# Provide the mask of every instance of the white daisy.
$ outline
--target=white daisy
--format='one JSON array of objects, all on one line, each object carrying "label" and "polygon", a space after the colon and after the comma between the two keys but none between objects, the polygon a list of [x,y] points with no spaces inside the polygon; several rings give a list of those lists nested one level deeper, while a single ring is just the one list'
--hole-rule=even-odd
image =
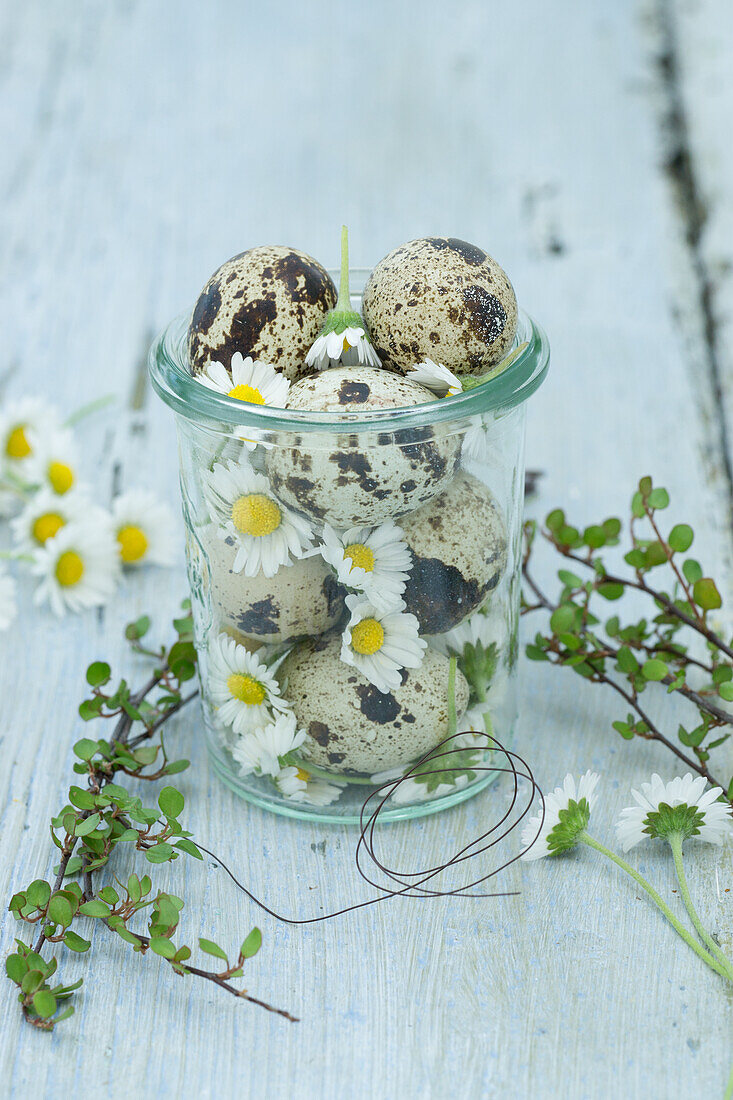
[{"label": "white daisy", "polygon": [[212,512],[212,517],[219,525],[217,535],[222,539],[235,538],[237,549],[232,568],[235,573],[244,572],[246,576],[256,576],[260,571],[267,577],[273,577],[281,565],[290,565],[292,558],[301,558],[312,546],[313,531],[305,520],[284,507],[274,496],[267,477],[254,471],[247,461],[216,463],[212,472],[204,475],[205,495]]},{"label": "white daisy", "polygon": [[178,524],[170,507],[158,500],[154,494],[146,490],[129,490],[115,499],[112,509],[112,526],[117,541],[120,558],[123,565],[136,566],[147,564],[170,566],[175,562],[178,530]]},{"label": "white daisy", "polygon": [[79,522],[65,525],[34,552],[31,571],[41,579],[34,598],[37,604],[48,602],[55,614],[61,616],[66,610],[77,611],[106,603],[114,593],[119,573],[117,547],[108,525]]},{"label": "white daisy", "polygon": [[91,505],[88,499],[78,491],[72,491],[60,497],[47,488],[36,493],[24,508],[11,522],[11,529],[17,549],[21,552],[32,552],[52,538],[67,524],[88,522],[91,527],[105,522],[109,525],[110,517],[104,510]]},{"label": "white daisy", "polygon": [[345,598],[351,616],[342,637],[341,661],[353,666],[383,693],[395,690],[402,684],[401,670],[405,668],[418,668],[421,664],[428,644],[418,636],[419,623],[415,616],[404,612],[405,603],[401,600],[389,610],[379,609],[358,594],[353,594]]},{"label": "white daisy", "polygon": [[23,398],[9,404],[0,410],[0,464],[5,465],[17,470],[34,456],[33,433],[42,437],[47,433],[57,431],[59,427],[57,412],[44,402],[34,398]]},{"label": "white daisy", "polygon": [[418,383],[432,392],[438,397],[451,396],[461,393],[464,388],[460,379],[441,363],[436,363],[427,357],[423,362],[417,364],[405,375],[409,379]]},{"label": "white daisy", "polygon": [[311,777],[309,773],[300,768],[293,766],[288,766],[280,771],[275,780],[276,785],[280,793],[290,801],[320,806],[328,805],[337,800],[343,790],[342,786],[319,779]]},{"label": "white daisy", "polygon": [[[259,360],[253,360],[251,356],[244,358],[237,352],[232,355],[229,372],[221,362],[214,361],[210,363],[204,374],[197,376],[197,380],[210,388],[231,398],[256,405],[280,408],[285,408],[290,385],[288,379],[271,365]],[[256,442],[244,438],[243,429],[237,429],[235,434],[244,441],[249,449],[253,449],[257,446]]]},{"label": "white daisy", "polygon": [[274,721],[263,727],[242,735],[231,749],[231,753],[240,765],[240,773],[244,775],[252,773],[277,777],[282,769],[281,759],[301,745],[306,739],[305,729],[298,729],[295,715],[291,711],[275,715]]},{"label": "white daisy", "polygon": [[[412,778],[405,779],[394,791],[390,796],[390,800],[398,805],[435,799],[464,788],[470,779],[466,773],[455,775],[455,779],[448,783],[440,782],[431,790],[426,782],[418,782]],[[436,761],[436,769],[443,767],[449,768],[449,757],[447,761]]]},{"label": "white daisy", "polygon": [[17,615],[16,585],[14,579],[1,562],[0,564],[0,631],[7,630],[13,623]]},{"label": "white daisy", "polygon": [[207,685],[209,697],[216,711],[218,720],[239,734],[245,734],[272,724],[275,713],[288,710],[287,702],[281,698],[279,685],[271,671],[258,657],[226,634],[222,633],[212,638],[208,651],[208,666]]},{"label": "white daisy", "polygon": [[533,816],[522,830],[522,843],[525,847],[520,856],[525,860],[534,860],[568,851],[577,845],[579,835],[586,829],[596,799],[595,789],[599,779],[598,774],[588,771],[576,782],[571,774],[567,775],[562,786],[557,787],[553,792],[545,797],[544,821],[541,814]]},{"label": "white daisy", "polygon": [[326,524],[323,531],[323,544],[319,549],[324,559],[336,572],[339,581],[349,588],[361,591],[374,606],[386,610],[399,603],[412,563],[411,553],[404,539],[402,530],[391,519],[375,528],[352,528],[340,534]]},{"label": "white daisy", "polygon": [[28,465],[28,475],[34,484],[47,488],[58,496],[62,496],[79,487],[78,471],[79,467],[78,450],[73,433],[67,429],[50,431],[34,428],[27,433],[33,448],[33,456]]},{"label": "white daisy", "polygon": [[705,790],[707,783],[704,777],[688,773],[665,784],[657,774],[653,774],[650,782],[641,784],[641,790],[632,790],[632,796],[637,804],[622,810],[616,829],[618,839],[625,852],[648,838],[665,838],[674,833],[681,834],[682,839],[695,839],[720,845],[733,831],[733,818],[730,804],[719,800],[724,793],[718,786]]},{"label": "white daisy", "polygon": [[369,339],[361,315],[352,309],[349,287],[348,248],[348,229],[343,225],[341,237],[341,269],[339,294],[335,308],[329,313],[319,335],[307,353],[305,364],[319,370],[339,365],[353,366],[364,364],[380,368],[381,362]]}]

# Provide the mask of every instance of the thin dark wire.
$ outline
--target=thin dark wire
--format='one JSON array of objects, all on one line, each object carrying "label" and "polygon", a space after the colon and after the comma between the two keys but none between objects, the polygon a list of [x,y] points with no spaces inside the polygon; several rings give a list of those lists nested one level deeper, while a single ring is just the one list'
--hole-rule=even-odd
[{"label": "thin dark wire", "polygon": [[[398,896],[424,900],[440,897],[457,897],[480,898],[516,896],[518,891],[474,893],[473,888],[493,878],[518,860],[522,852],[516,853],[491,871],[462,886],[445,890],[431,888],[424,885],[440,873],[485,853],[509,836],[522,822],[534,805],[536,795],[540,798],[541,810],[537,833],[528,847],[535,843],[541,833],[545,815],[545,799],[526,761],[500,744],[492,735],[483,734],[487,741],[486,748],[502,754],[506,767],[490,763],[483,765],[471,765],[471,771],[510,774],[514,783],[509,808],[492,827],[470,842],[444,863],[417,871],[398,871],[390,868],[378,858],[375,848],[374,831],[386,802],[399,786],[416,774],[440,776],[455,769],[445,768],[425,770],[423,764],[465,752],[465,746],[454,746],[436,754],[435,748],[427,753],[402,777],[381,785],[365,799],[360,814],[360,833],[354,855],[357,871],[366,882],[380,892],[379,896],[318,916],[306,918],[293,918],[281,914],[264,903],[239,881],[231,869],[213,852],[198,842],[197,847],[215,859],[237,887],[257,906],[276,920],[292,925],[308,925],[331,919]],[[381,885],[370,876],[362,865],[364,852],[386,878],[401,888],[397,889]],[[515,821],[511,818],[520,798],[520,783],[523,779],[529,784],[524,795],[526,802]],[[436,748],[441,749],[462,735],[457,733],[446,738]],[[379,799],[377,807],[367,816],[368,808],[373,799]]]}]

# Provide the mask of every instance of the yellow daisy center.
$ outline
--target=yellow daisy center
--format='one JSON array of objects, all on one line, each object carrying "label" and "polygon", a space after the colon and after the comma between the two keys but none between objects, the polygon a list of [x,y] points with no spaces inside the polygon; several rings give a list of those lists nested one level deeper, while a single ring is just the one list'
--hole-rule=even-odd
[{"label": "yellow daisy center", "polygon": [[120,528],[117,533],[117,539],[120,549],[120,556],[123,562],[128,563],[136,562],[143,558],[148,548],[148,539],[141,528],[133,525],[128,525]]},{"label": "yellow daisy center", "polygon": [[265,399],[258,389],[247,384],[240,384],[233,387],[228,393],[229,397],[242,401],[261,405],[265,405]]},{"label": "yellow daisy center", "polygon": [[266,691],[263,685],[248,674],[234,673],[227,679],[227,687],[232,696],[247,705],[258,705],[264,702],[266,695]]},{"label": "yellow daisy center", "polygon": [[352,629],[351,636],[351,645],[354,650],[361,655],[371,655],[375,653],[382,647],[384,640],[384,631],[380,623],[375,618],[366,618],[357,623]]},{"label": "yellow daisy center", "polygon": [[72,487],[75,479],[73,469],[68,465],[64,463],[54,461],[49,464],[47,473],[49,481],[56,494],[63,495]]},{"label": "yellow daisy center", "polygon": [[296,778],[301,781],[306,783],[310,777],[308,773],[302,769],[296,767]]},{"label": "yellow daisy center", "polygon": [[6,441],[6,453],[9,458],[18,459],[24,458],[31,454],[32,449],[28,441],[25,431],[26,425],[17,425],[9,434]]},{"label": "yellow daisy center", "polygon": [[71,587],[77,584],[81,579],[85,571],[84,564],[81,557],[76,551],[68,550],[60,555],[56,563],[55,572],[56,578],[59,584],[64,587]]},{"label": "yellow daisy center", "polygon": [[241,533],[255,537],[263,537],[273,533],[280,526],[282,519],[280,508],[270,497],[264,494],[248,494],[237,499],[232,506],[231,515],[233,524]]},{"label": "yellow daisy center", "polygon": [[344,557],[350,559],[352,563],[351,568],[361,568],[369,572],[373,571],[375,559],[372,549],[363,544],[349,544],[344,551]]},{"label": "yellow daisy center", "polygon": [[32,528],[32,535],[36,542],[43,544],[51,538],[55,536],[60,529],[65,525],[66,521],[59,513],[44,513],[36,519]]},{"label": "yellow daisy center", "polygon": [[344,336],[343,343],[343,351],[348,351],[351,345],[349,343],[348,339]]}]

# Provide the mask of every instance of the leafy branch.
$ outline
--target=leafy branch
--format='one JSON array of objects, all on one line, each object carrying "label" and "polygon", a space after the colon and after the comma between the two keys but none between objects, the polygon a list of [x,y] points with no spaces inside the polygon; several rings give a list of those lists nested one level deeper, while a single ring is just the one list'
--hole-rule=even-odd
[{"label": "leafy branch", "polygon": [[[733,778],[724,784],[709,771],[710,753],[730,739],[733,713],[733,639],[724,638],[710,618],[723,604],[717,584],[694,558],[686,556],[695,538],[689,524],[675,524],[665,536],[658,515],[669,506],[669,493],[644,476],[632,498],[628,526],[628,548],[622,557],[630,572],[611,569],[601,551],[620,544],[622,520],[612,517],[582,529],[572,526],[560,508],[549,513],[541,527],[535,522],[526,523],[523,573],[526,586],[523,613],[541,610],[549,612],[549,633],[538,633],[526,651],[530,659],[570,668],[584,678],[611,688],[630,708],[626,716],[611,723],[624,739],[639,737],[661,743],[688,767],[725,790],[733,801]],[[534,578],[530,566],[538,533],[572,567],[557,570],[561,589],[556,601],[550,598]],[[648,688],[680,696],[695,710],[694,723],[678,724],[674,732],[654,716],[643,697]],[[604,619],[598,601],[619,601],[631,593],[640,593],[650,604],[646,615],[637,619],[616,614]],[[657,588],[655,577],[663,577]]]},{"label": "leafy branch", "polygon": [[[159,792],[156,807],[149,807],[115,780],[120,775],[151,782],[187,769],[189,761],[169,759],[161,727],[198,694],[196,690],[184,693],[197,668],[188,601],[185,615],[173,621],[177,637],[171,648],[150,649],[142,642],[151,624],[146,616],[127,626],[125,634],[135,652],[154,662],[154,670],[140,691],[132,691],[124,678],[110,691],[111,669],[105,661],[92,662],[86,673],[91,695],[79,705],[82,720],[106,719],[115,721],[110,738],[81,738],[74,746],[74,772],[85,778],[85,786],[70,785],[67,803],[51,821],[51,837],[60,855],[53,882],[38,878],[13,896],[8,907],[18,921],[39,927],[34,944],[16,938],[16,950],[6,958],[6,975],[19,987],[18,997],[24,1017],[34,1026],[47,1031],[74,1013],[71,997],[82,984],[82,978],[71,985],[51,984],[58,965],[57,957],[42,954],[49,944],[60,944],[74,952],[88,952],[92,942],[77,931],[79,919],[99,922],[141,956],[150,951],[166,960],[178,976],[194,975],[218,986],[230,994],[292,1020],[296,1019],[230,983],[244,975],[244,963],[259,951],[262,933],[255,927],[244,940],[233,963],[220,945],[200,937],[198,949],[224,963],[217,972],[191,965],[191,947],[174,943],[184,902],[172,893],[154,889],[150,876],[131,873],[124,882],[113,874],[113,883],[98,884],[99,872],[108,865],[120,844],[141,853],[148,864],[169,863],[184,855],[203,860],[202,853],[180,822],[185,797],[174,787],[165,785]],[[139,914],[148,918],[144,933],[139,927]]]}]

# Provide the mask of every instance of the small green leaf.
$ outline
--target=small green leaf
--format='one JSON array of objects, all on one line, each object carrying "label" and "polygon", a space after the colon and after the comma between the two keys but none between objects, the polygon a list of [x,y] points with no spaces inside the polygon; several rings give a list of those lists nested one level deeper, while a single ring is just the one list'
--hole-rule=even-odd
[{"label": "small green leaf", "polygon": [[86,678],[89,685],[93,687],[101,686],[109,681],[111,673],[110,665],[105,662],[98,661],[89,665],[86,672]]},{"label": "small green leaf", "polygon": [[598,549],[604,546],[606,542],[606,536],[603,528],[597,525],[591,525],[586,528],[583,534],[583,540],[586,545],[593,549]]},{"label": "small green leaf", "polygon": [[645,678],[651,681],[661,681],[668,675],[669,671],[668,667],[662,660],[655,658],[645,661],[642,667],[642,672]]},{"label": "small green leaf", "polygon": [[728,702],[733,702],[733,682],[729,681],[721,683],[718,687],[718,695],[724,700]]},{"label": "small green leaf", "polygon": [[170,775],[179,773],[185,771],[190,765],[190,761],[186,759],[181,759],[167,763],[165,767],[165,774]]},{"label": "small green leaf", "polygon": [[79,705],[78,712],[81,718],[85,721],[89,721],[99,716],[104,706],[104,701],[98,697],[90,700],[85,700]]},{"label": "small green leaf", "polygon": [[563,510],[559,509],[555,509],[548,514],[545,521],[547,528],[554,533],[562,529],[565,524],[565,514]]},{"label": "small green leaf", "polygon": [[161,789],[158,798],[158,805],[166,818],[170,818],[177,819],[184,808],[184,797],[175,787],[167,786]]},{"label": "small green leaf", "polygon": [[702,568],[697,560],[691,559],[687,559],[683,564],[682,571],[688,583],[693,584],[702,578],[703,575]]},{"label": "small green leaf", "polygon": [[132,641],[139,640],[146,634],[150,627],[150,618],[147,616],[142,616],[134,622],[128,624],[125,629],[125,636],[127,640]]},{"label": "small green leaf", "polygon": [[559,634],[572,632],[578,618],[578,608],[571,604],[561,604],[553,613],[550,619],[550,626],[554,634]]},{"label": "small green leaf", "polygon": [[200,949],[209,955],[227,961],[227,956],[223,949],[214,942],[204,938],[199,938],[198,943]]},{"label": "small green leaf", "polygon": [[47,916],[50,921],[65,928],[72,922],[74,914],[72,906],[68,899],[64,897],[59,893],[55,893],[50,899],[47,911]]},{"label": "small green leaf", "polygon": [[200,860],[204,858],[197,846],[190,839],[183,838],[174,843],[174,847]]},{"label": "small green leaf", "polygon": [[72,804],[79,809],[85,810],[89,809],[93,809],[96,804],[95,796],[88,790],[76,786],[72,786],[69,791],[69,798]]},{"label": "small green leaf", "polygon": [[639,665],[630,648],[626,646],[622,646],[619,650],[617,658],[617,663],[620,670],[626,674],[638,672]]},{"label": "small green leaf", "polygon": [[580,588],[582,585],[582,579],[575,574],[565,569],[558,570],[558,577],[564,585],[570,588]]},{"label": "small green leaf", "polygon": [[5,965],[7,976],[14,983],[19,985],[28,971],[28,963],[17,953],[13,953],[6,958]]},{"label": "small green leaf", "polygon": [[71,950],[81,953],[87,951],[91,945],[89,941],[81,937],[71,930],[67,930],[64,936],[63,943]]},{"label": "small green leaf", "polygon": [[622,597],[624,593],[624,586],[619,583],[606,582],[599,584],[597,589],[598,593],[607,600],[611,601],[616,600]]},{"label": "small green leaf", "polygon": [[27,902],[31,905],[39,909],[44,908],[48,903],[51,893],[51,887],[47,881],[39,879],[32,882],[25,891]]},{"label": "small green leaf", "polygon": [[97,742],[87,738],[83,738],[76,742],[73,748],[74,753],[83,760],[87,761],[91,759],[97,751],[98,747]]},{"label": "small green leaf", "polygon": [[88,817],[78,822],[75,826],[74,831],[74,835],[81,837],[87,836],[97,828],[101,820],[101,815],[98,811]]},{"label": "small green leaf", "polygon": [[55,996],[48,990],[38,990],[33,997],[33,1007],[38,1016],[45,1018],[49,1018],[54,1015],[57,1005]]},{"label": "small green leaf", "polygon": [[668,540],[671,549],[676,552],[685,552],[692,544],[694,537],[693,529],[688,524],[679,524],[674,526],[670,532]]},{"label": "small green leaf", "polygon": [[157,864],[168,861],[175,857],[175,852],[171,845],[166,842],[161,841],[151,848],[145,851],[145,858],[153,864]]},{"label": "small green leaf", "polygon": [[150,943],[151,949],[157,954],[165,958],[170,959],[174,957],[176,953],[175,945],[168,939],[164,937],[152,937]]},{"label": "small green leaf", "polygon": [[101,900],[93,899],[82,904],[79,909],[80,914],[90,917],[100,917],[105,918],[109,916],[110,911],[108,906]]},{"label": "small green leaf", "polygon": [[645,563],[645,556],[643,551],[639,548],[635,548],[624,555],[624,560],[635,569],[643,568]]},{"label": "small green leaf", "polygon": [[662,510],[668,507],[670,500],[669,495],[666,489],[660,487],[652,489],[647,498],[647,502],[650,508],[657,510]]},{"label": "small green leaf", "polygon": [[262,941],[262,935],[259,927],[254,927],[242,943],[240,950],[241,955],[245,958],[251,958],[259,951]]},{"label": "small green leaf", "polygon": [[705,611],[719,609],[722,605],[722,600],[714,581],[712,578],[702,577],[694,583],[693,590],[693,599],[698,606]]}]

